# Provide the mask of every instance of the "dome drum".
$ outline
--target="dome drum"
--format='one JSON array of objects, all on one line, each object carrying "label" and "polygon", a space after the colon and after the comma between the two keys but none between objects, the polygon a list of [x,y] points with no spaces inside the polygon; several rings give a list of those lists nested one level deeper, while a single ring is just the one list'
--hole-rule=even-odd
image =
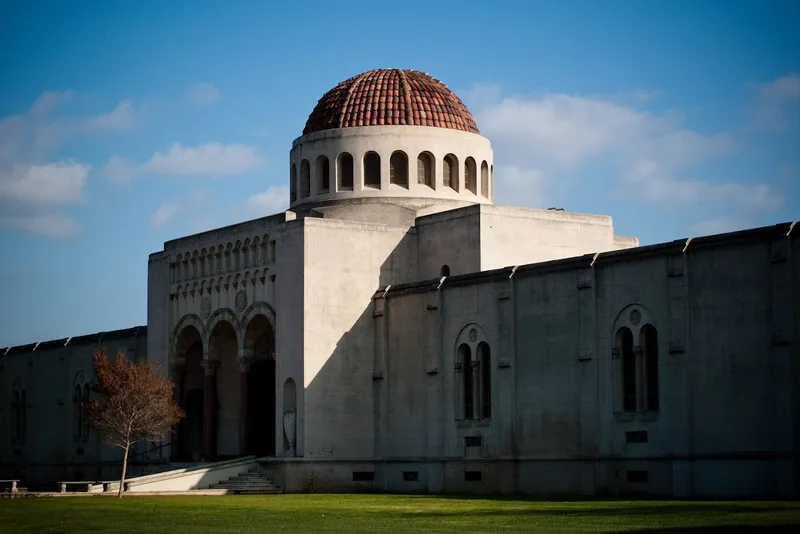
[{"label": "dome drum", "polygon": [[396,126],[378,127],[357,127],[323,131],[304,136],[296,140],[290,154],[290,207],[319,202],[369,197],[406,197],[446,199],[482,203],[493,203],[493,152],[487,139],[477,134],[432,127]]}]

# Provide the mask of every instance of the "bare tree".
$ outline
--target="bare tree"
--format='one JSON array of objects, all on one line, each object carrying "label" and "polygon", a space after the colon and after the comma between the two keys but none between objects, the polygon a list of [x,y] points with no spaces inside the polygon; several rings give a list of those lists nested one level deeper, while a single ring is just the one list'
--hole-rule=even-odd
[{"label": "bare tree", "polygon": [[147,361],[131,362],[122,350],[113,359],[108,357],[107,349],[103,347],[93,352],[93,364],[97,379],[87,409],[90,425],[100,433],[104,443],[124,449],[123,462],[118,497],[122,496],[129,452],[132,445],[141,440],[148,439],[157,440],[171,427],[179,422],[184,415],[173,399],[173,383],[162,377],[159,362]]}]

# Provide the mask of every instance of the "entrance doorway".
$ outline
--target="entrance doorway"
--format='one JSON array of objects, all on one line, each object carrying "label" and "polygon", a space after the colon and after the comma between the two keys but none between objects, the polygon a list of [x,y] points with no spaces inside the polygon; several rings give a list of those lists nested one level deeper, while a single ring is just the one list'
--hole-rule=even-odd
[{"label": "entrance doorway", "polygon": [[203,426],[204,398],[204,394],[202,389],[192,389],[186,393],[185,406],[185,419],[180,423],[183,430],[182,436],[180,436],[181,452],[181,456],[188,461],[199,461],[202,454]]},{"label": "entrance doorway", "polygon": [[275,389],[275,360],[270,358],[254,362],[249,370],[248,381],[248,398],[247,415],[248,419],[247,454],[261,457],[266,456],[275,456],[276,452],[275,439],[276,416]]}]

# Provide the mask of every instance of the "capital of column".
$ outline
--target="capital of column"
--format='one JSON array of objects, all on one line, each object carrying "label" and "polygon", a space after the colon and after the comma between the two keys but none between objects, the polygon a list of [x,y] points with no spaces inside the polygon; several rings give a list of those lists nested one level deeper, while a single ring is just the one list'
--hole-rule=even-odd
[{"label": "capital of column", "polygon": [[638,346],[638,345],[633,347],[633,351],[634,356],[638,357],[642,357],[643,355],[643,350],[642,346]]},{"label": "capital of column", "polygon": [[176,376],[180,374],[185,369],[186,359],[181,357],[179,358],[174,358],[170,363],[169,369],[171,376]]},{"label": "capital of column", "polygon": [[237,364],[241,373],[247,373],[250,367],[252,359],[251,357],[240,356],[236,358]]},{"label": "capital of column", "polygon": [[204,370],[205,376],[213,376],[216,372],[216,371],[220,364],[220,361],[215,359],[205,359],[201,361],[201,365]]}]

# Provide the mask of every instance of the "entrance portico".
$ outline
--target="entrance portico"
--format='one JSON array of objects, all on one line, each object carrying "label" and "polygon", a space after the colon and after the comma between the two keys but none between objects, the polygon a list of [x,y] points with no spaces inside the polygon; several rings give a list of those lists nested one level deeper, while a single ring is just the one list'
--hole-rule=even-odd
[{"label": "entrance portico", "polygon": [[170,455],[174,460],[193,461],[207,461],[245,455],[276,456],[276,378],[274,312],[266,303],[256,303],[239,316],[229,309],[217,310],[205,323],[195,316],[182,318],[174,332],[170,372],[175,383],[175,395],[186,416],[173,432]]}]

